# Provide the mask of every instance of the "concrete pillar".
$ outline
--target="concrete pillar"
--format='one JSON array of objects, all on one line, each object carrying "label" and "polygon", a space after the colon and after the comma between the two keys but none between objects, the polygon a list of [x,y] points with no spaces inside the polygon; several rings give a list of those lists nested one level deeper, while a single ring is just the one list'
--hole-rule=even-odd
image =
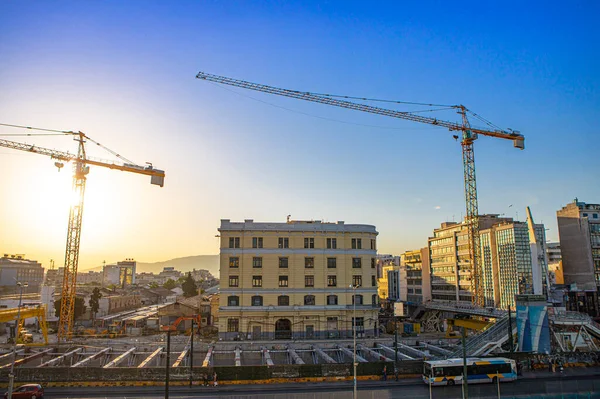
[{"label": "concrete pillar", "polygon": [[161,347],[157,349],[152,353],[138,365],[138,368],[143,368],[149,365],[152,360],[158,356],[164,349],[165,348]]},{"label": "concrete pillar", "polygon": [[[385,351],[395,356],[395,352],[394,349],[379,343],[377,343],[377,346],[381,348]],[[398,356],[402,358],[404,360],[415,360],[415,358],[409,356],[399,351],[398,352]]]},{"label": "concrete pillar", "polygon": [[[350,359],[354,359],[354,355],[353,351],[343,346],[337,346],[338,349],[343,353],[350,357]],[[356,359],[358,362],[367,363],[368,361],[363,357],[358,354],[358,344],[357,346],[357,350]]]},{"label": "concrete pillar", "polygon": [[[45,355],[54,350],[52,349],[48,349],[41,352],[36,353],[30,356],[18,360],[13,364],[16,366],[20,366],[18,365],[24,364],[32,360],[34,360],[44,356]],[[11,367],[12,362],[9,363],[1,366],[0,365],[0,369],[9,368]]]},{"label": "concrete pillar", "polygon": [[288,346],[287,350],[293,362],[293,364],[305,364],[305,363],[302,359],[296,352],[293,348]]},{"label": "concrete pillar", "polygon": [[101,356],[108,354],[111,350],[111,348],[105,348],[90,356],[71,366],[72,367],[80,367]]},{"label": "concrete pillar", "polygon": [[212,355],[213,349],[214,351],[214,346],[208,348],[208,351],[202,365],[202,367],[209,367]]},{"label": "concrete pillar", "polygon": [[314,345],[310,347],[325,361],[325,362],[334,364],[337,363],[335,360],[325,353],[322,349]]},{"label": "concrete pillar", "polygon": [[363,345],[358,345],[358,348],[369,353],[371,356],[380,361],[390,362],[394,362],[394,360],[387,357],[375,351],[370,348]]},{"label": "concrete pillar", "polygon": [[37,366],[38,368],[43,367],[52,366],[61,362],[62,360],[74,355],[75,354],[83,350],[83,348],[76,348],[75,350],[71,351],[53,359],[41,364],[41,365]]},{"label": "concrete pillar", "polygon": [[265,347],[261,347],[261,350],[264,358],[264,362],[265,362],[267,366],[273,366],[274,364],[273,360],[271,359],[269,351]]},{"label": "concrete pillar", "polygon": [[235,350],[235,366],[241,366],[241,349],[238,347],[236,347]]},{"label": "concrete pillar", "polygon": [[133,354],[136,349],[135,346],[124,353],[120,355],[104,366],[103,368],[109,368],[117,366],[119,364],[129,356]]}]

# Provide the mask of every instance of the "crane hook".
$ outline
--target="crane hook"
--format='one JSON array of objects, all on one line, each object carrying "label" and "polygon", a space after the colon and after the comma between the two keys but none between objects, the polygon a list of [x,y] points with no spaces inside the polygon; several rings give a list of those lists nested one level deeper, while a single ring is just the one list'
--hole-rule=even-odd
[{"label": "crane hook", "polygon": [[60,172],[61,168],[64,167],[64,163],[60,162],[56,162],[53,164],[57,167],[59,172]]}]

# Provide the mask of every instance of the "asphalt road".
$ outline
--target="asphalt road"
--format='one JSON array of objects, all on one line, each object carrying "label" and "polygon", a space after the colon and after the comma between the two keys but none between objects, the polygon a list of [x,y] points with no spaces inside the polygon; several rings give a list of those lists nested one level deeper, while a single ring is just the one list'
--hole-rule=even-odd
[{"label": "asphalt road", "polygon": [[[170,387],[169,398],[177,399],[190,398],[225,398],[248,399],[261,398],[276,399],[283,398],[306,399],[317,399],[324,398],[339,399],[351,397],[352,382],[338,382],[336,383],[307,383],[271,385],[257,385],[206,387]],[[535,394],[537,398],[566,393],[590,393],[590,398],[600,398],[600,375],[595,373],[587,375],[544,375],[532,377],[526,377],[515,382],[499,384],[502,398],[525,398]],[[47,388],[45,398],[77,399],[100,398],[122,399],[145,398],[165,398],[164,387],[124,387],[90,388]],[[359,399],[420,398],[429,398],[429,387],[418,380],[411,379],[398,382],[392,381],[378,381],[359,382]],[[469,385],[469,398],[498,398],[497,386],[492,384],[480,384],[478,385]],[[460,385],[453,387],[432,387],[432,395],[433,399],[460,398],[462,394]]]}]

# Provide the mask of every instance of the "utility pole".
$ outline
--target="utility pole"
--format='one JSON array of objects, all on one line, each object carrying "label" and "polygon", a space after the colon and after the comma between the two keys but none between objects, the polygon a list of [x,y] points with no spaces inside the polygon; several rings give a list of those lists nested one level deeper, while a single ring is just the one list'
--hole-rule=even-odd
[{"label": "utility pole", "polygon": [[509,329],[508,333],[509,343],[509,350],[510,352],[514,352],[513,341],[513,335],[512,320],[511,311],[511,307],[509,304],[508,309],[508,321]]},{"label": "utility pole", "polygon": [[191,322],[191,326],[190,347],[190,358],[189,360],[190,364],[189,366],[190,370],[189,385],[190,389],[192,387],[193,375],[193,353],[194,347],[193,349],[194,337],[194,319],[192,319]]},{"label": "utility pole", "polygon": [[397,369],[398,359],[398,331],[397,318],[394,314],[394,322],[395,336],[394,340],[395,358],[395,366]]},{"label": "utility pole", "polygon": [[462,336],[463,358],[463,387],[464,399],[468,399],[468,383],[467,362],[466,339],[466,331],[465,327],[462,327]]},{"label": "utility pole", "polygon": [[170,369],[170,345],[171,331],[170,326],[167,332],[167,344],[166,365],[166,370],[165,391],[165,399],[169,399],[169,391]]}]

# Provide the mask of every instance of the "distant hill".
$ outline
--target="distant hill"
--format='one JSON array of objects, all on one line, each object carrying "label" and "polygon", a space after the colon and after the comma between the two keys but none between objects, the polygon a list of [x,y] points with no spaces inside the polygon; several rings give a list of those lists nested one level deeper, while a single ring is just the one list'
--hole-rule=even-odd
[{"label": "distant hill", "polygon": [[180,271],[185,272],[195,269],[205,269],[211,272],[215,277],[219,277],[219,255],[199,255],[195,256],[190,256],[172,259],[170,260],[151,263],[137,262],[136,272],[149,272],[158,273],[162,271],[164,267],[170,266]]},{"label": "distant hill", "polygon": [[[204,269],[210,271],[213,276],[219,277],[219,255],[198,255],[196,256],[190,256],[172,259],[170,260],[150,263],[142,262],[137,262],[136,272],[149,272],[158,273],[162,271],[164,267],[171,266],[180,271],[185,272],[195,269]],[[102,271],[102,266],[83,270],[81,271]]]}]

